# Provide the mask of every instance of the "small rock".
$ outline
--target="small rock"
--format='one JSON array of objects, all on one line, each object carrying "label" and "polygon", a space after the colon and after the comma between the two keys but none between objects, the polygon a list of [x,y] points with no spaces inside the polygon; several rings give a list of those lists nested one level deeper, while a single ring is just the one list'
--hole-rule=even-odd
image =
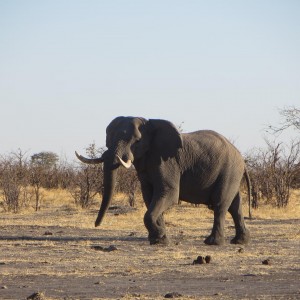
[{"label": "small rock", "polygon": [[103,247],[99,245],[95,245],[91,246],[91,248],[97,251],[109,252],[118,250],[116,246],[112,245],[111,245],[108,247]]},{"label": "small rock", "polygon": [[207,264],[211,262],[211,257],[212,256],[208,255],[205,257],[205,261]]},{"label": "small rock", "polygon": [[266,265],[270,265],[271,264],[270,259],[265,259],[267,260],[263,260],[262,263],[262,264]]},{"label": "small rock", "polygon": [[44,300],[46,299],[44,294],[40,292],[36,292],[26,298],[28,300]]},{"label": "small rock", "polygon": [[92,247],[91,245],[91,249],[98,251],[102,251],[105,249],[101,246],[97,245],[93,245]]},{"label": "small rock", "polygon": [[205,259],[206,258],[202,256],[198,256],[196,260],[193,261],[193,265],[198,264],[205,264],[206,263]]},{"label": "small rock", "polygon": [[179,293],[177,292],[170,292],[172,293],[168,293],[163,297],[166,298],[178,298],[183,296]]},{"label": "small rock", "polygon": [[53,233],[49,231],[47,231],[43,234],[46,235],[53,235]]},{"label": "small rock", "polygon": [[104,247],[104,251],[109,252],[118,250],[116,246],[114,245],[110,245],[109,247],[105,248]]}]

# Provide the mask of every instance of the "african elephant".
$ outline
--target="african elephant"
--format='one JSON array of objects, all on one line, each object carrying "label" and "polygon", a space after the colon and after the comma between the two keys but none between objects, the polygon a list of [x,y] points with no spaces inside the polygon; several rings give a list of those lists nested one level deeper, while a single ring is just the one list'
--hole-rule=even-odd
[{"label": "african elephant", "polygon": [[228,210],[234,221],[236,233],[231,243],[244,244],[249,241],[250,235],[245,225],[242,210],[241,198],[239,188],[244,175],[248,186],[248,194],[250,200],[250,182],[243,157],[235,147],[223,136],[213,131],[207,130],[202,130],[190,133],[180,133],[172,123],[166,120],[154,119],[147,120],[139,117],[125,117],[121,116],[114,119],[108,126],[106,130],[106,143],[107,149],[100,158],[90,159],[77,154],[78,159],[85,163],[93,164],[104,163],[104,189],[102,203],[94,226],[99,226],[110,203],[113,196],[118,166],[122,165],[130,169],[132,162],[137,172],[138,178],[141,184],[142,195],[147,208],[144,218],[144,223],[148,231],[150,244],[168,244],[163,213],[180,200],[195,204],[205,204],[214,210],[214,221],[211,234],[205,239],[205,243],[211,245],[220,245],[224,243],[224,229],[225,215]]}]

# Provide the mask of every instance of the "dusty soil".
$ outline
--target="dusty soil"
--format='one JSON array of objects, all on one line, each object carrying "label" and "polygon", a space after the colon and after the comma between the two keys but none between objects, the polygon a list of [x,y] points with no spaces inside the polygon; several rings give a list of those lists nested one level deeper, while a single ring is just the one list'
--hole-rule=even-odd
[{"label": "dusty soil", "polygon": [[[200,208],[185,206],[177,206],[166,216],[169,236],[172,240],[172,244],[166,247],[148,245],[147,235],[142,222],[143,210],[109,211],[101,228],[93,228],[93,222],[96,216],[96,210],[82,211],[60,208],[18,215],[4,213],[0,214],[0,299],[25,299],[38,291],[41,299],[162,299],[166,296],[181,299],[300,299],[300,219],[262,219],[246,220],[252,236],[252,242],[246,246],[230,245],[229,240],[235,235],[232,221],[228,218],[226,230],[227,242],[224,246],[206,246],[202,241],[210,232],[212,224],[212,215],[202,214]],[[211,255],[211,262],[207,264],[192,264],[197,257]]]}]

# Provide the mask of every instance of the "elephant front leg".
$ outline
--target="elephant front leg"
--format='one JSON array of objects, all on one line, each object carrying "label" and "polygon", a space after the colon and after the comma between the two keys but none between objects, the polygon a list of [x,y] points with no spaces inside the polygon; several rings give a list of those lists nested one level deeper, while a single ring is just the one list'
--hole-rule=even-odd
[{"label": "elephant front leg", "polygon": [[169,240],[166,234],[166,230],[165,225],[163,214],[158,217],[156,221],[155,222],[156,217],[151,216],[147,211],[144,217],[144,222],[149,234],[148,237],[150,244],[151,245],[158,244],[167,245],[169,244]]},{"label": "elephant front leg", "polygon": [[165,225],[163,214],[164,212],[178,201],[178,197],[179,193],[175,190],[173,191],[168,191],[168,193],[164,193],[165,197],[158,197],[153,200],[148,208],[148,210],[145,214],[144,219],[144,223],[149,233],[149,241],[151,245],[156,244],[161,244],[166,245],[170,242],[166,234],[166,230]]}]

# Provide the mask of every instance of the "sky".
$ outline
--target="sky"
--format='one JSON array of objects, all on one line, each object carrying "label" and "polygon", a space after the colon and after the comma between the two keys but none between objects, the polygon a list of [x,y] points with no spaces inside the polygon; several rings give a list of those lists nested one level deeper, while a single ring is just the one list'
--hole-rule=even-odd
[{"label": "sky", "polygon": [[[94,143],[99,147],[105,145],[105,130],[110,121],[118,116],[137,116],[169,120],[187,132],[203,129],[212,129],[226,136],[244,153],[255,147],[263,147],[266,127],[270,124],[276,125],[281,121],[278,109],[290,106],[300,106],[300,0],[209,1],[157,0],[146,1],[130,0],[35,0],[0,0],[0,156],[19,149],[30,154],[46,151],[51,151],[72,160],[75,150],[84,153],[89,144]],[[290,139],[296,132],[285,132],[283,138]]]}]

